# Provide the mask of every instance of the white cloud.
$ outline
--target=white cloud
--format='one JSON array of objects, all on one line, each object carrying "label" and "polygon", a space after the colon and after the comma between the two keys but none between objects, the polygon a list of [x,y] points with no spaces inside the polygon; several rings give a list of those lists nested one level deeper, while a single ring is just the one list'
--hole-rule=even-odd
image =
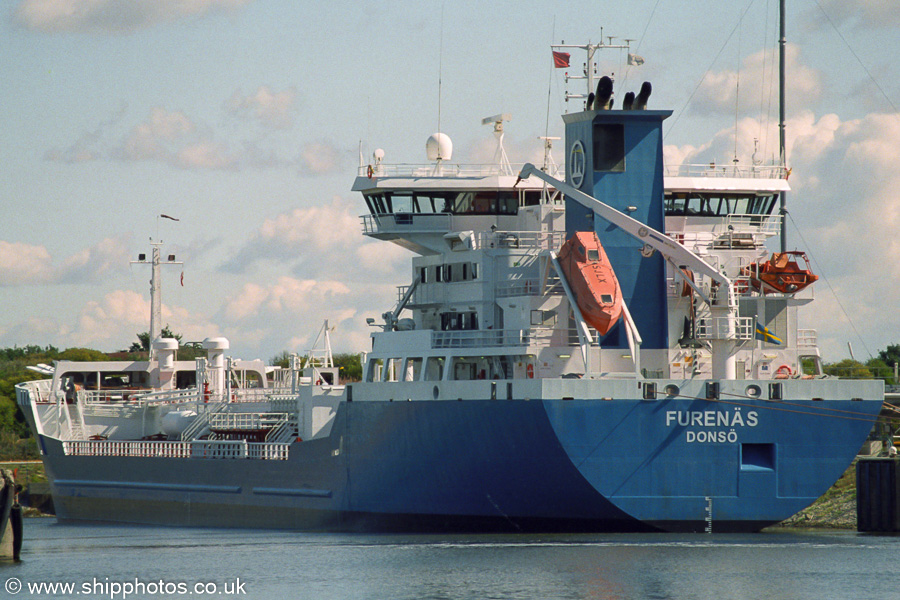
[{"label": "white cloud", "polygon": [[34,245],[18,242],[8,242],[0,240],[0,287],[20,284],[95,283],[101,280],[103,276],[111,272],[123,271],[128,259],[128,251],[123,238],[107,238],[63,260],[61,265],[56,266],[48,250],[43,245]]},{"label": "white cloud", "polygon": [[266,220],[242,250],[222,267],[229,272],[244,272],[251,264],[261,260],[291,260],[308,261],[310,265],[327,265],[334,268],[337,257],[352,255],[353,249],[361,243],[359,217],[355,214],[360,210],[355,204],[335,196],[330,204],[299,208]]},{"label": "white cloud", "polygon": [[[64,331],[61,327],[59,334],[66,344],[71,345],[93,347],[110,351],[125,349],[137,340],[137,333],[149,331],[150,307],[149,297],[132,290],[113,290],[98,300],[92,300],[86,303],[79,313],[76,327],[70,331]],[[220,328],[211,322],[203,315],[193,313],[182,307],[163,304],[161,308],[161,326],[168,326],[176,334],[181,335],[183,341],[198,341],[218,335]]]},{"label": "white cloud", "polygon": [[202,16],[217,10],[226,10],[241,7],[252,0],[21,0],[14,16],[19,23],[30,29],[50,33],[71,32],[94,33],[124,33],[183,18]]},{"label": "white cloud", "polygon": [[234,170],[239,166],[239,158],[229,152],[224,144],[207,140],[203,140],[186,146],[178,151],[176,162],[181,168],[193,169]]},{"label": "white cloud", "polygon": [[146,160],[150,159],[167,161],[171,161],[175,152],[174,148],[184,143],[195,130],[195,126],[183,113],[176,111],[171,112],[161,107],[153,107],[147,120],[134,127],[122,143],[122,152],[127,160]]},{"label": "white cloud", "polygon": [[[703,115],[734,115],[736,99],[740,88],[739,113],[745,115],[757,115],[768,110],[768,106],[777,106],[777,58],[771,50],[763,50],[744,58],[740,72],[729,70],[708,73],[700,85],[690,107],[691,111]],[[790,75],[787,84],[786,95],[802,101],[804,106],[811,106],[821,97],[823,89],[821,73],[801,63],[800,47],[789,43],[786,48],[786,68]],[[769,94],[776,94],[775,102],[770,101]]]},{"label": "white cloud", "polygon": [[331,144],[325,141],[306,143],[301,149],[300,158],[300,165],[303,172],[314,174],[323,174],[335,171],[339,166],[339,151]]},{"label": "white cloud", "polygon": [[243,96],[237,89],[227,103],[228,110],[233,114],[240,117],[251,116],[264,126],[275,129],[287,129],[292,127],[296,110],[296,102],[297,92],[293,89],[275,93],[267,86],[261,86],[253,95]]},{"label": "white cloud", "polygon": [[50,254],[44,246],[27,244],[20,242],[8,242],[0,240],[0,285],[4,286],[39,282],[49,280],[52,276],[52,267]]},{"label": "white cloud", "polygon": [[129,259],[129,249],[123,238],[106,238],[95,245],[81,251],[65,260],[59,269],[56,278],[60,283],[77,283],[100,282],[108,273],[124,271]]},{"label": "white cloud", "polygon": [[839,27],[847,23],[851,24],[854,28],[866,29],[890,28],[900,26],[900,7],[895,0],[818,0],[815,7],[811,7],[805,11],[803,16],[808,28],[830,27],[829,22]]},{"label": "white cloud", "polygon": [[[255,139],[241,138],[229,125],[218,130],[194,121],[183,112],[159,107],[152,108],[146,118],[132,127],[117,140],[111,130],[121,119],[122,108],[112,121],[102,123],[93,130],[83,134],[68,147],[48,149],[43,156],[46,160],[74,164],[100,160],[116,159],[130,162],[153,161],[164,163],[175,168],[193,170],[237,170],[288,167],[295,167],[303,174],[317,175],[332,172],[340,166],[340,151],[326,141],[307,143],[291,157],[276,149],[285,140],[276,138],[275,128],[285,126],[293,111],[279,109],[281,94],[275,94],[257,121],[268,124]],[[250,100],[258,102],[259,93]]]}]

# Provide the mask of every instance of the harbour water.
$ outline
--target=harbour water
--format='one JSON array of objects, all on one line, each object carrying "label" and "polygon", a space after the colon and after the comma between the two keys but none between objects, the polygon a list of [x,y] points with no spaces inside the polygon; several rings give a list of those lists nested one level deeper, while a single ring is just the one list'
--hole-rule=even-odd
[{"label": "harbour water", "polygon": [[5,587],[4,597],[110,599],[228,597],[278,599],[354,600],[561,599],[756,599],[779,600],[865,599],[897,597],[896,562],[900,552],[900,537],[863,535],[853,532],[773,530],[749,535],[602,534],[586,535],[366,535],[92,525],[58,525],[54,519],[28,519],[21,564],[0,563],[0,581]]}]

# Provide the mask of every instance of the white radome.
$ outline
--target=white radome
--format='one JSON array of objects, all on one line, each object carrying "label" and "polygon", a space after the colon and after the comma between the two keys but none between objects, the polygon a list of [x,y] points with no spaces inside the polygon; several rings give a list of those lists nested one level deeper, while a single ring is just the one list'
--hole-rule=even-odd
[{"label": "white radome", "polygon": [[438,132],[431,135],[426,142],[426,151],[428,160],[434,161],[437,160],[451,160],[453,145],[449,136],[443,133]]}]

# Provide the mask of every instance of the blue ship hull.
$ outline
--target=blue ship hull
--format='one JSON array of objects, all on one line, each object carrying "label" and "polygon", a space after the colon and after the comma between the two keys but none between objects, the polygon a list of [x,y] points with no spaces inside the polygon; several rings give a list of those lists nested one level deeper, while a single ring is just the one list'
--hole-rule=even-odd
[{"label": "blue ship hull", "polygon": [[787,518],[812,503],[844,472],[864,441],[881,407],[880,401],[796,401],[781,403],[746,398],[734,403],[698,399],[632,400],[486,400],[340,403],[330,436],[292,444],[287,461],[65,456],[59,440],[41,438],[59,519],[224,527],[263,527],[340,530],[413,531],[754,531]]}]

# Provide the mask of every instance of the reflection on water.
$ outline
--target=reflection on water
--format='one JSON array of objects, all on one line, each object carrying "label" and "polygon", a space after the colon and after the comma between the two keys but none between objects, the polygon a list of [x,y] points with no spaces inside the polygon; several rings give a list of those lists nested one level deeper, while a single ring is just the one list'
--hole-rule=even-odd
[{"label": "reflection on water", "polygon": [[[58,525],[52,520],[26,520],[26,540],[21,565],[0,565],[0,581],[14,576],[26,584],[40,582],[152,582],[215,583],[219,592],[239,579],[244,582],[245,598],[386,599],[588,599],[592,600],[669,599],[866,599],[890,597],[897,592],[890,578],[900,549],[899,537],[861,535],[851,532],[771,532],[743,535],[610,534],[606,535],[488,535],[478,536],[313,534],[289,532],[85,525]],[[110,597],[108,588],[96,587],[94,594],[79,594],[80,598]],[[60,594],[29,594],[25,588],[20,598],[63,598]],[[129,594],[128,598],[179,597],[175,595]]]}]

